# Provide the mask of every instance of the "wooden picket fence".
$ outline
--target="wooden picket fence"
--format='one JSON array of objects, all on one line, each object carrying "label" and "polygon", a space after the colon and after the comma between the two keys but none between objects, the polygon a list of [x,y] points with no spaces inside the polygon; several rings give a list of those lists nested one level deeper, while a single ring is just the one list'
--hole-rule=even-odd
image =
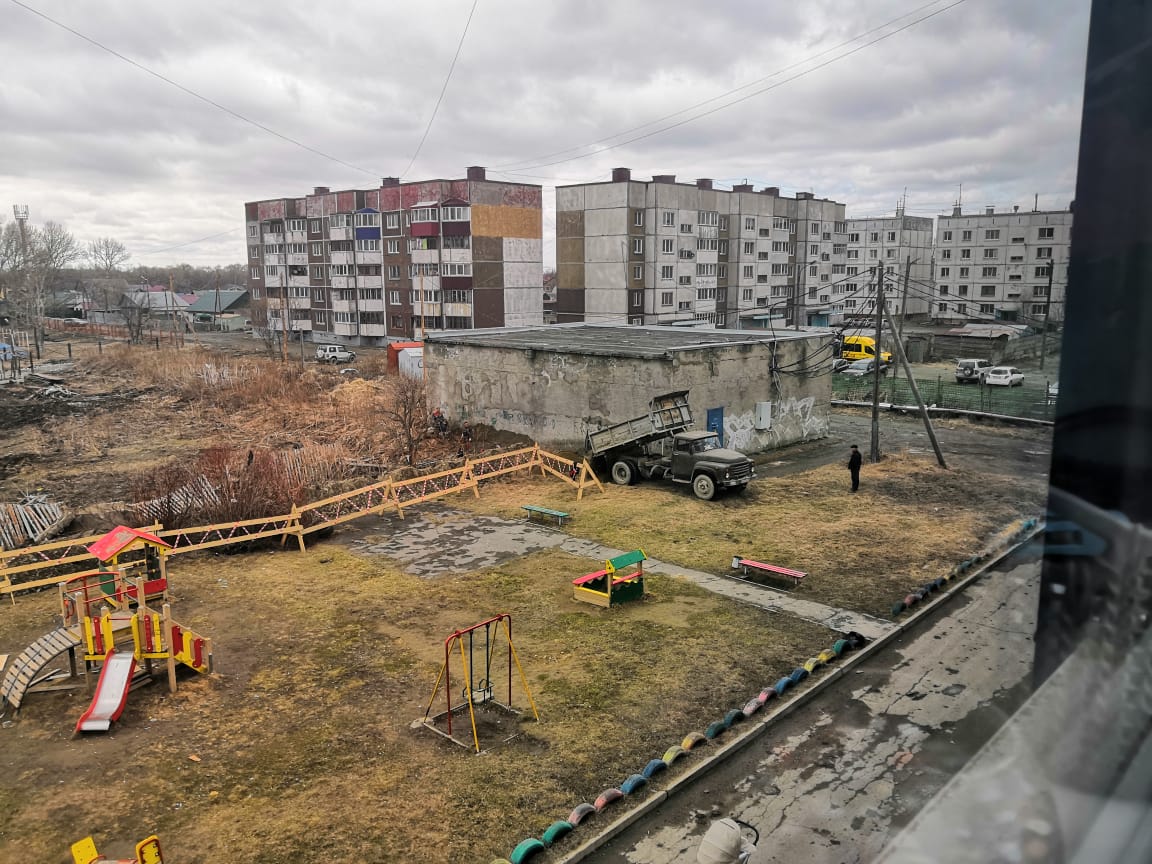
[{"label": "wooden picket fence", "polygon": [[[461,467],[400,481],[389,479],[317,501],[294,506],[288,514],[189,528],[165,529],[157,522],[142,528],[170,543],[169,556],[271,538],[280,538],[282,547],[292,537],[303,552],[306,536],[358,518],[394,510],[402,519],[406,508],[470,490],[479,498],[479,482],[521,471],[539,470],[541,476],[553,476],[576,489],[578,502],[588,488],[604,489],[586,460],[576,463],[535,446],[466,460]],[[30,547],[0,551],[0,597],[7,595],[15,602],[15,593],[57,585],[63,577],[98,572],[104,568],[85,548],[105,535],[100,534]],[[52,568],[52,575],[38,579],[14,581],[16,577]]]}]

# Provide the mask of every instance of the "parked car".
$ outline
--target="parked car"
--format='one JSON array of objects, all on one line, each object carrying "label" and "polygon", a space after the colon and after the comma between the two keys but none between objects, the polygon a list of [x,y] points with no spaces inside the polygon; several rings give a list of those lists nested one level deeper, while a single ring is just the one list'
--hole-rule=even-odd
[{"label": "parked car", "polygon": [[1059,388],[1059,381],[1050,381],[1047,386],[1047,399],[1050,404],[1056,402],[1058,398]]},{"label": "parked car", "polygon": [[983,383],[987,372],[994,367],[990,360],[975,358],[973,359],[961,359],[957,361],[955,372],[956,382],[961,384],[970,382]]},{"label": "parked car", "polygon": [[986,385],[991,386],[1022,386],[1024,379],[1023,373],[1018,369],[1014,367],[995,367],[987,371],[984,380]]},{"label": "parked car", "polygon": [[832,365],[832,372],[839,372],[850,366],[850,361],[843,358],[834,358]]},{"label": "parked car", "polygon": [[[861,359],[851,363],[840,372],[849,377],[861,377],[874,374],[876,367],[876,361],[873,359]],[[884,377],[887,373],[888,365],[880,363],[879,374]]]},{"label": "parked car", "polygon": [[316,358],[318,362],[341,363],[345,363],[353,361],[356,355],[343,346],[336,344],[321,344],[316,347]]}]

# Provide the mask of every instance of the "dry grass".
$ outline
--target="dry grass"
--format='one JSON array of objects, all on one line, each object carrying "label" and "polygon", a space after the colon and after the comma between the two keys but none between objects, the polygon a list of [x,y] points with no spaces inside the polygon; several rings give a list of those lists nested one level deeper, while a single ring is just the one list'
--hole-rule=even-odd
[{"label": "dry grass", "polygon": [[461,499],[461,506],[514,518],[522,517],[521,504],[532,503],[569,512],[575,517],[565,530],[622,549],[642,548],[654,558],[710,573],[727,572],[734,554],[809,572],[797,594],[834,606],[888,616],[892,602],[933,574],[937,575],[983,547],[989,537],[1014,519],[1038,514],[1043,504],[1042,485],[1023,478],[1017,482],[961,469],[941,470],[925,459],[895,455],[866,468],[861,492],[848,494],[848,473],[839,466],[827,466],[787,477],[757,479],[742,497],[730,496],[709,503],[695,499],[688,488],[648,482],[625,488],[606,484],[604,496],[594,491],[577,503],[571,489],[553,480],[512,481],[485,486],[479,500]]},{"label": "dry grass", "polygon": [[[0,860],[61,860],[69,841],[94,831],[106,847],[158,830],[173,861],[226,860],[240,864],[323,858],[332,862],[489,860],[628,775],[693,729],[700,729],[830,641],[820,627],[738,606],[677,579],[653,577],[649,601],[607,611],[573,601],[569,579],[586,571],[589,562],[553,550],[484,571],[430,581],[404,575],[382,558],[362,559],[330,543],[303,554],[283,552],[173,562],[177,619],[213,636],[221,674],[214,679],[192,678],[172,697],[156,687],[134,694],[115,734],[69,742],[68,733],[82,706],[82,695],[30,697],[18,726],[4,731],[5,780],[0,782]],[[543,721],[523,722],[521,738],[480,758],[407,724],[423,714],[448,632],[501,611],[512,613],[517,646]],[[41,595],[6,610],[2,650],[14,650],[46,629],[52,598]]]}]

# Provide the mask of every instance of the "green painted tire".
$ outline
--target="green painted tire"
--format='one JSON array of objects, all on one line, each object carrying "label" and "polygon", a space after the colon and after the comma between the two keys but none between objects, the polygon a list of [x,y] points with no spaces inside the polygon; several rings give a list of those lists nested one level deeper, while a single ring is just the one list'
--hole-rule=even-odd
[{"label": "green painted tire", "polygon": [[533,838],[527,838],[517,845],[510,855],[509,860],[510,864],[519,864],[528,860],[539,852],[544,851],[546,847],[539,839]]},{"label": "green painted tire", "polygon": [[569,822],[565,820],[557,820],[542,834],[540,839],[546,847],[551,847],[556,841],[572,831],[574,826]]}]

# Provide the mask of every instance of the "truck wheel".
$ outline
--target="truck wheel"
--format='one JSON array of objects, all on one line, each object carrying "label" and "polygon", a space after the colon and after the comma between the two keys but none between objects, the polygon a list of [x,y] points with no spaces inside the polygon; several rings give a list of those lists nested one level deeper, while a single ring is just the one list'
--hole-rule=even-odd
[{"label": "truck wheel", "polygon": [[716,491],[716,487],[712,478],[706,474],[698,474],[693,481],[693,490],[696,496],[701,500],[710,501],[715,497]]},{"label": "truck wheel", "polygon": [[634,481],[635,477],[635,473],[631,464],[626,461],[622,460],[614,463],[611,469],[611,475],[614,483],[618,485],[631,485]]}]

